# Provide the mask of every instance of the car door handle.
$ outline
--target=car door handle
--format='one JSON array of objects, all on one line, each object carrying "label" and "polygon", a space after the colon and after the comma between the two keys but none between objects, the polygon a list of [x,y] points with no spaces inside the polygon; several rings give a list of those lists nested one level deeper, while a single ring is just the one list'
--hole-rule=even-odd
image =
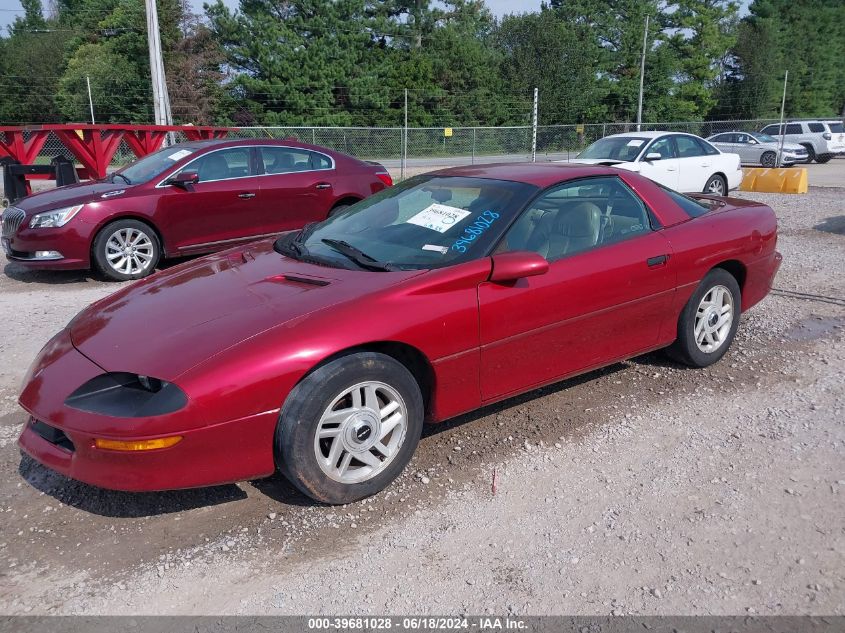
[{"label": "car door handle", "polygon": [[242,199],[250,199],[255,197],[257,195],[253,192],[245,192],[239,194],[238,197]]},{"label": "car door handle", "polygon": [[646,260],[647,265],[650,267],[658,267],[666,264],[669,258],[669,256],[665,254],[657,256],[651,257]]},{"label": "car door handle", "polygon": [[315,186],[316,189],[327,189],[332,188],[332,184],[328,183],[320,183]]}]

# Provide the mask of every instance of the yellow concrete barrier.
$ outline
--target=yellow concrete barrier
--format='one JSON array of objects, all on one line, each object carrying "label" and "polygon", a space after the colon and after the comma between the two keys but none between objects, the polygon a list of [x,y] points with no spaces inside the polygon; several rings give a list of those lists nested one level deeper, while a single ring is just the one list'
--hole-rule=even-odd
[{"label": "yellow concrete barrier", "polygon": [[744,177],[739,189],[743,191],[774,193],[808,193],[808,176],[806,168],[743,168]]}]

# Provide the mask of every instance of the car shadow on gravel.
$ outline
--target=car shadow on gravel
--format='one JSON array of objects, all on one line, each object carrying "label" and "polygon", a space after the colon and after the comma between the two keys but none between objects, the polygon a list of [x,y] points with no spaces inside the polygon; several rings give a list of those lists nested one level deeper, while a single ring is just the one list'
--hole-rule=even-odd
[{"label": "car shadow on gravel", "polygon": [[59,285],[63,285],[81,283],[100,282],[101,280],[92,275],[90,271],[78,270],[63,271],[31,270],[23,267],[12,262],[5,264],[3,271],[7,277],[13,280],[24,283],[33,283]]},{"label": "car shadow on gravel", "polygon": [[845,216],[841,215],[827,218],[823,221],[813,227],[814,229],[825,232],[842,235],[845,235]]},{"label": "car shadow on gravel", "polygon": [[177,513],[201,507],[207,507],[244,499],[247,497],[246,493],[234,484],[195,489],[155,492],[126,492],[106,490],[70,479],[43,466],[26,455],[22,455],[18,470],[21,477],[36,489],[64,504],[89,513],[105,517],[120,518],[139,518],[157,515]]}]

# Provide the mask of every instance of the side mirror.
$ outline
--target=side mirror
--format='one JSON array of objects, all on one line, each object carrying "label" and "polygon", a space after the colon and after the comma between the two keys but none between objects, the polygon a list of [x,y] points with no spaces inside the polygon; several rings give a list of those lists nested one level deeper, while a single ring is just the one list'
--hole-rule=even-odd
[{"label": "side mirror", "polygon": [[527,277],[545,274],[549,269],[549,262],[537,253],[524,251],[511,252],[493,255],[492,260],[492,272],[490,276],[490,281],[497,282],[510,282]]},{"label": "side mirror", "polygon": [[174,175],[165,181],[165,185],[173,185],[187,190],[191,190],[193,185],[199,183],[199,177],[197,172],[193,171],[183,171]]},{"label": "side mirror", "polygon": [[645,161],[649,162],[654,161],[661,160],[662,158],[661,154],[657,152],[649,152],[645,157]]}]

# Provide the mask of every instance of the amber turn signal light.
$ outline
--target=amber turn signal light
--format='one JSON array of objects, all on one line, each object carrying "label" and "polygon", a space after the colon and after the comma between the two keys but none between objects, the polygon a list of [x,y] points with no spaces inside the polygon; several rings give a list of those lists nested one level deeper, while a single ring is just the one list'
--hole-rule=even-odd
[{"label": "amber turn signal light", "polygon": [[143,451],[167,448],[173,446],[182,440],[182,436],[172,436],[168,437],[140,440],[126,441],[96,438],[94,442],[96,448],[103,449],[121,451]]}]

